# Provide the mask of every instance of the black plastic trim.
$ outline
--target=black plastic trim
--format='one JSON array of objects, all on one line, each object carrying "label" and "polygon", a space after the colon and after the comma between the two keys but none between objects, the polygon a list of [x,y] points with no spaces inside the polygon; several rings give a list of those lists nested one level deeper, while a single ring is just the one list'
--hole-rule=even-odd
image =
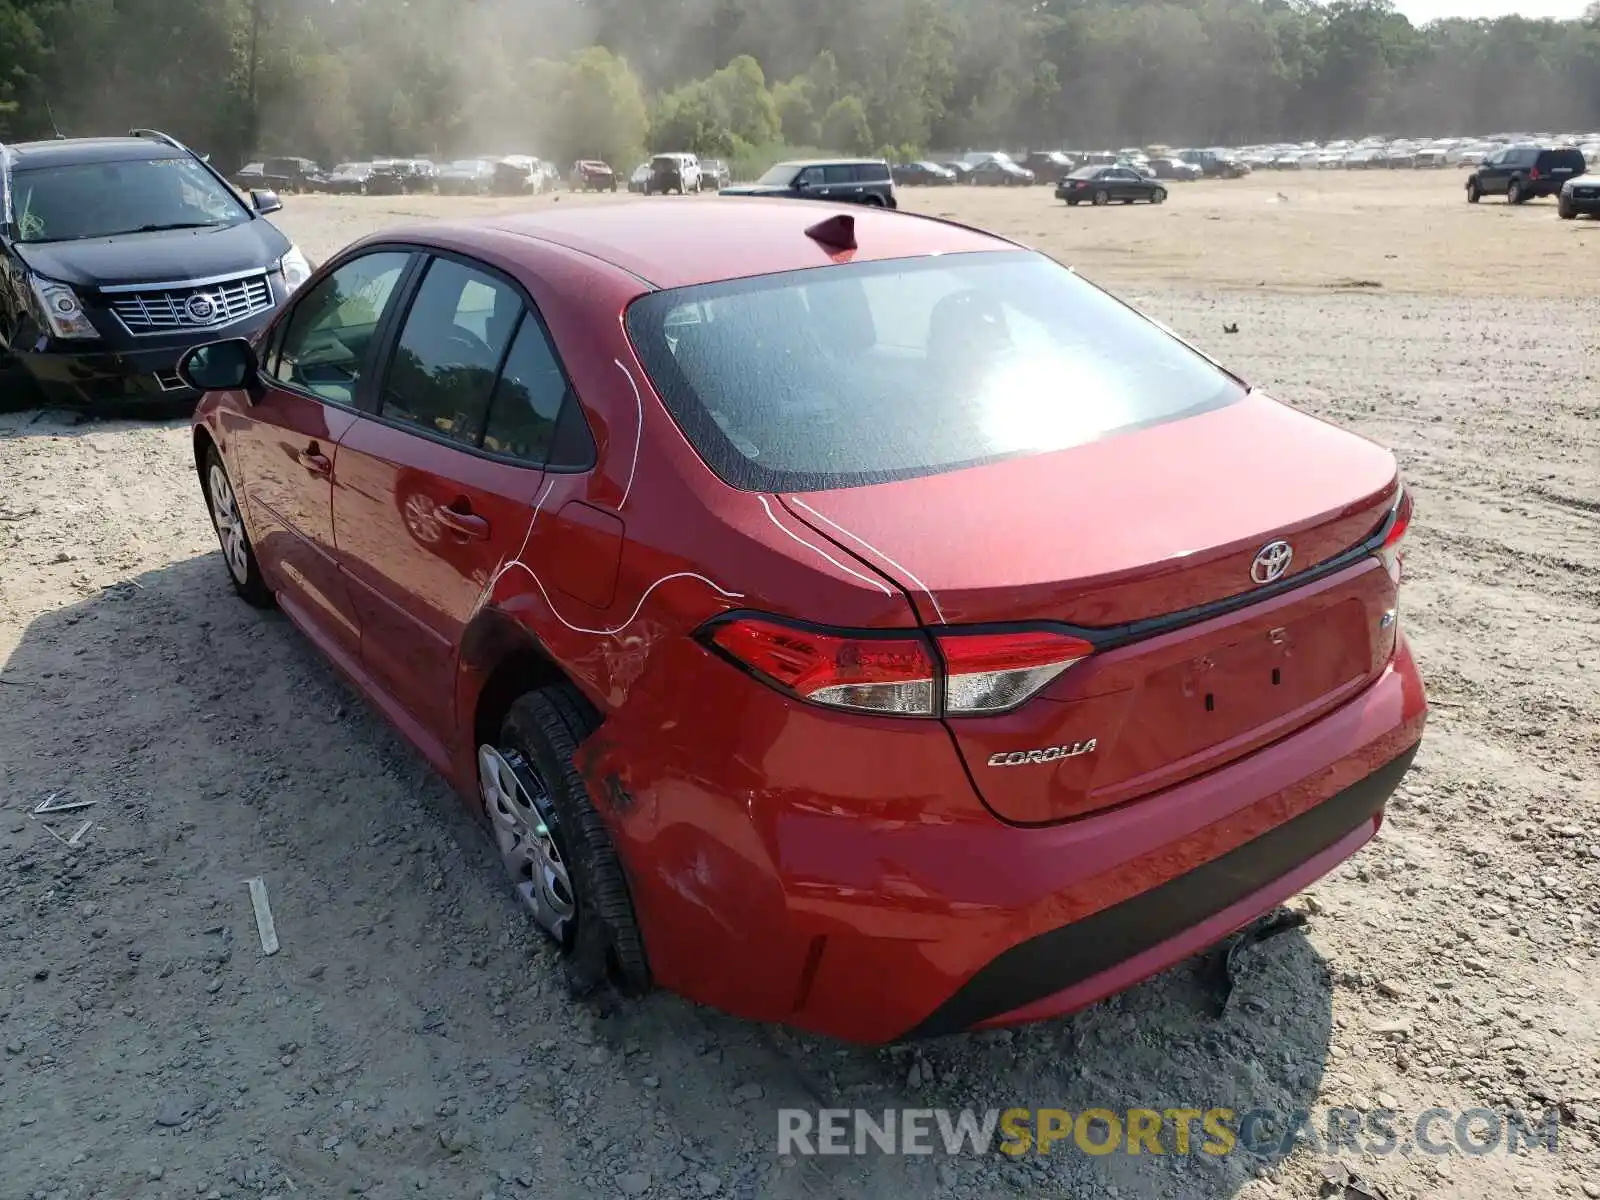
[{"label": "black plastic trim", "polygon": [[899,1040],[911,1040],[952,1034],[1036,1002],[1093,977],[1180,934],[1283,877],[1380,813],[1416,755],[1420,742],[1369,775],[1297,817],[1183,875],[1076,922],[1045,932],[1000,953]]}]

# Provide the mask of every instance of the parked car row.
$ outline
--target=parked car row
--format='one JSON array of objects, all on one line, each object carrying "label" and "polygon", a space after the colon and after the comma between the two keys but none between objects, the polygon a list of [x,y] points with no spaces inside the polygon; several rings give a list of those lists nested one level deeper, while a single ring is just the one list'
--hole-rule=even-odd
[{"label": "parked car row", "polygon": [[943,162],[930,159],[900,163],[893,168],[894,182],[906,186],[948,186],[960,183],[978,186],[1011,186],[1054,185],[1082,166],[1121,166],[1147,179],[1186,181],[1206,176],[1235,177],[1248,173],[1248,169],[1235,160],[1210,151],[1182,153],[1206,156],[1193,161],[1163,147],[1154,157],[1144,151],[1097,152],[1033,151],[1019,158],[1003,151],[977,152]]},{"label": "parked car row", "polygon": [[[233,176],[232,182],[243,191],[266,188],[276,192],[354,195],[391,195],[429,192],[448,195],[534,195],[561,184],[564,175],[553,163],[527,154],[464,158],[438,165],[427,158],[389,159],[343,162],[326,171],[312,159],[294,157],[262,160],[248,164]],[[568,187],[575,191],[616,191],[619,185],[612,166],[595,158],[575,161],[564,176]]]}]

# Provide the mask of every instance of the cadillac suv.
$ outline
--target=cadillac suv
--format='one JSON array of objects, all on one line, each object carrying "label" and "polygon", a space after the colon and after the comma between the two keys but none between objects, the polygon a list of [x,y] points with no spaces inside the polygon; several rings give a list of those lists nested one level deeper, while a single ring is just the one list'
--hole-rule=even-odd
[{"label": "cadillac suv", "polygon": [[265,216],[282,208],[275,192],[256,190],[245,201],[216,169],[174,139],[155,131],[136,131],[125,137],[67,139],[0,146],[0,357],[36,384],[46,402],[99,408],[193,399],[174,368],[185,349],[219,336],[252,336],[312,270],[305,257]]}]

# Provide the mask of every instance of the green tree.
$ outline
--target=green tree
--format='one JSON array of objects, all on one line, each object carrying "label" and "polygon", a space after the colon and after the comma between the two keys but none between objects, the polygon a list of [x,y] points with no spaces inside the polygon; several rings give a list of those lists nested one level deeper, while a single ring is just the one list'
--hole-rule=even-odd
[{"label": "green tree", "polygon": [[870,154],[874,143],[864,104],[858,96],[844,95],[829,106],[821,122],[820,133],[822,144],[829,149],[856,154]]}]

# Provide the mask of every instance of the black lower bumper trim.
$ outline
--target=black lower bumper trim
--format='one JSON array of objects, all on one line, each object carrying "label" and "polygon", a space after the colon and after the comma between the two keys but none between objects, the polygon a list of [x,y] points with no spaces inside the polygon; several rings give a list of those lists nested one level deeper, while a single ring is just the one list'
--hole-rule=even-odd
[{"label": "black lower bumper trim", "polygon": [[1035,1002],[1091,978],[1175,936],[1281,878],[1379,813],[1410,765],[1418,749],[1415,744],[1396,759],[1308,811],[1192,871],[1077,922],[1040,934],[1001,953],[973,976],[930,1015],[902,1037],[907,1040],[951,1034]]}]

